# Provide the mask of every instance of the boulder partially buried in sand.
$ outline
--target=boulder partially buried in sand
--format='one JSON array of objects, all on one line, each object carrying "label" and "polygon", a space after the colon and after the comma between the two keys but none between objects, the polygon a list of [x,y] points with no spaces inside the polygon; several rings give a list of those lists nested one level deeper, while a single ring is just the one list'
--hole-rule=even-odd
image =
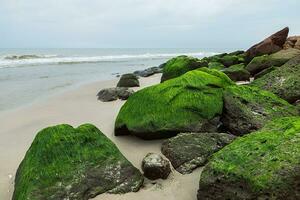
[{"label": "boulder partially buried in sand", "polygon": [[160,155],[154,153],[150,153],[146,155],[142,162],[142,169],[144,173],[144,176],[151,180],[162,179],[167,179],[171,171],[170,165],[169,161],[165,159]]},{"label": "boulder partially buried in sand", "polygon": [[277,119],[269,123],[261,130],[237,139],[213,155],[208,164],[202,173],[200,179],[200,184],[198,194],[198,200],[220,200],[229,199],[242,200],[265,199],[281,199],[294,200],[299,199],[300,193],[299,187],[300,167],[300,117],[293,117],[289,118],[283,118]]},{"label": "boulder partially buried in sand", "polygon": [[140,86],[138,78],[135,74],[131,73],[127,74],[123,74],[120,79],[118,83],[117,82],[117,87],[138,87]]},{"label": "boulder partially buried in sand", "polygon": [[126,87],[117,87],[115,88],[109,88],[103,89],[97,94],[98,100],[105,102],[113,101],[118,99],[125,100],[129,98],[134,92],[135,91]]},{"label": "boulder partially buried in sand", "polygon": [[235,84],[225,74],[217,70],[210,70],[206,68],[203,68],[191,71],[179,77],[154,86],[143,89],[133,94],[122,107],[115,122],[115,135],[135,135],[144,139],[152,139],[167,138],[175,135],[181,132],[197,132],[216,131],[211,128],[211,121],[215,124],[214,119],[222,114],[223,106],[223,91],[224,87]]},{"label": "boulder partially buried in sand", "polygon": [[187,174],[192,172],[196,168],[205,165],[211,155],[231,142],[235,139],[235,136],[223,133],[182,133],[178,135],[163,142],[161,151],[171,162],[174,168],[179,172],[183,174]]},{"label": "boulder partially buried in sand", "polygon": [[59,199],[89,199],[103,193],[122,193],[138,191],[143,182],[143,176],[120,152],[116,146],[100,131],[94,126],[90,124],[86,124],[75,128],[68,125],[60,125],[44,129],[38,133],[31,146],[20,165],[17,172],[15,180],[15,190],[13,196],[13,200],[23,200],[28,199],[32,200]]},{"label": "boulder partially buried in sand", "polygon": [[232,86],[226,88],[224,94],[224,108],[222,118],[223,125],[228,129],[230,133],[237,135],[243,135],[259,129],[263,127],[267,121],[271,120],[278,117],[289,116],[294,116],[298,114],[297,109],[292,105],[270,92],[259,89],[255,87],[245,86]]}]

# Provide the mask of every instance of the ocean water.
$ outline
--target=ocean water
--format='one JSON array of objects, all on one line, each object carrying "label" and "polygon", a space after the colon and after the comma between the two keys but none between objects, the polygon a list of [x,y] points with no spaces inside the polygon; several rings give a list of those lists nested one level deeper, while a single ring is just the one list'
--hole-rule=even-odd
[{"label": "ocean water", "polygon": [[188,55],[201,58],[216,53],[212,51],[202,51],[198,49],[0,49],[0,112],[6,111],[30,104],[54,94],[94,81],[105,80],[110,80],[115,78],[117,72],[121,74],[135,71],[162,64],[171,58],[180,55]]}]

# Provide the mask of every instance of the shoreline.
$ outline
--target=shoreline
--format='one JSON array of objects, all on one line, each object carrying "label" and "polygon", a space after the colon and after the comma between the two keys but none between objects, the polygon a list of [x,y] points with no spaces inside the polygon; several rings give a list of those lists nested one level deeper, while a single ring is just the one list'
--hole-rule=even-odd
[{"label": "shoreline", "polygon": [[[116,86],[118,79],[106,81],[98,81],[81,86],[47,98],[45,101],[40,101],[28,106],[24,107],[8,112],[0,114],[0,120],[1,130],[0,135],[1,139],[0,144],[0,163],[5,163],[0,166],[0,199],[11,199],[14,187],[14,175],[21,161],[38,131],[49,126],[66,123],[76,127],[85,123],[91,123],[95,125],[109,138],[116,144],[122,153],[133,165],[139,169],[143,158],[148,152],[160,153],[160,148],[162,140],[149,141],[145,141],[131,136],[115,137],[113,133],[114,129],[114,122],[120,108],[126,102],[120,100],[109,102],[104,102],[98,101],[96,95],[101,89]],[[201,169],[199,169],[189,175],[182,175],[177,172],[173,171],[169,179],[163,181],[161,180],[154,184],[150,181],[145,181],[145,187],[136,193],[130,193],[123,195],[117,195],[103,194],[94,199],[104,199],[109,200],[114,199],[151,199],[155,197],[167,199],[173,199],[178,196],[188,200],[194,200],[197,188]],[[146,78],[140,77],[140,83],[141,87],[132,89],[136,90],[152,85],[160,83],[161,74],[156,74]]]},{"label": "shoreline", "polygon": [[11,108],[0,110],[0,117],[7,114],[31,107],[37,105],[42,104],[52,99],[63,95],[68,93],[90,85],[103,82],[103,83],[108,82],[110,82],[118,80],[119,78],[114,75],[111,75],[111,78],[109,78],[101,80],[97,80],[87,81],[76,84],[70,85],[62,88],[62,89],[55,92],[49,92],[49,94],[38,97],[31,102],[24,102],[21,104],[17,106]]}]

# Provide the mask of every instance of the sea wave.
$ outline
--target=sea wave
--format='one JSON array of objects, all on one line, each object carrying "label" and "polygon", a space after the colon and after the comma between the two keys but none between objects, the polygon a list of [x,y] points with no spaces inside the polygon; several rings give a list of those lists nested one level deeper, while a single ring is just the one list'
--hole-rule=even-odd
[{"label": "sea wave", "polygon": [[18,60],[31,59],[46,58],[53,58],[58,56],[56,55],[41,55],[29,54],[26,54],[22,55],[8,55],[3,57],[4,60]]},{"label": "sea wave", "polygon": [[0,68],[15,67],[35,66],[38,65],[49,65],[72,64],[89,63],[112,62],[120,62],[133,60],[154,59],[158,59],[169,58],[174,57],[180,55],[185,55],[199,57],[203,57],[213,55],[217,53],[211,52],[189,52],[187,53],[172,53],[154,54],[146,53],[148,54],[125,55],[116,55],[94,56],[68,56],[68,57],[53,55],[7,55],[1,58],[0,59]]}]

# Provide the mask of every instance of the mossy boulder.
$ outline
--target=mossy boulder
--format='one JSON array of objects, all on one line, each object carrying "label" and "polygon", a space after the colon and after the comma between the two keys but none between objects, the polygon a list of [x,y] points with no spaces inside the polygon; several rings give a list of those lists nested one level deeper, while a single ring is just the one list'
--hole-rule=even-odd
[{"label": "mossy boulder", "polygon": [[15,188],[13,196],[13,200],[23,200],[27,199],[34,200],[57,199],[89,199],[103,193],[122,193],[138,191],[143,182],[143,177],[139,171],[123,156],[115,145],[100,131],[94,126],[90,124],[85,124],[75,128],[69,125],[60,125],[51,127],[44,129],[38,133],[20,165],[17,171],[15,182]]},{"label": "mossy boulder", "polygon": [[229,134],[221,133],[182,133],[178,135],[163,142],[161,150],[164,155],[169,159],[175,169],[179,172],[183,174],[187,174],[191,172],[198,167],[205,165],[211,155],[231,142],[235,139],[235,136]]},{"label": "mossy boulder", "polygon": [[276,69],[278,67],[273,66],[268,68],[267,68],[254,75],[254,79],[257,79],[263,76]]},{"label": "mossy boulder", "polygon": [[268,121],[278,117],[289,116],[294,116],[298,114],[297,109],[292,105],[272,93],[255,87],[247,86],[232,86],[226,88],[224,92],[224,109],[222,117],[222,121],[224,126],[228,129],[230,133],[237,135],[243,135],[257,130],[263,127]]},{"label": "mossy boulder", "polygon": [[244,61],[243,57],[236,55],[224,55],[226,56],[222,57],[220,61],[224,66],[229,67],[233,65],[239,64],[244,62]]},{"label": "mossy boulder", "polygon": [[230,68],[226,68],[223,70],[221,71],[223,72],[230,78],[234,81],[249,81],[251,76],[249,72],[245,69],[245,65],[241,63],[241,64],[234,65],[229,67]]},{"label": "mossy boulder", "polygon": [[258,73],[263,70],[273,66],[277,66],[277,67],[281,66],[291,59],[300,55],[300,50],[296,49],[285,49],[287,50],[282,50],[278,52],[271,55],[265,55],[253,58],[253,60],[247,65],[246,69],[253,75],[257,74]]},{"label": "mossy boulder", "polygon": [[225,68],[225,67],[222,63],[214,61],[208,63],[208,68],[211,69],[221,70]]},{"label": "mossy boulder", "polygon": [[251,84],[265,90],[275,93],[275,94],[291,103],[292,103],[300,99],[300,56],[298,56],[292,59],[282,66],[275,69],[261,77],[253,81]]},{"label": "mossy boulder", "polygon": [[133,94],[122,107],[116,120],[115,127],[115,135],[126,135],[130,134],[135,135],[144,139],[155,139],[171,137],[181,132],[194,132],[205,131],[211,128],[210,123],[217,117],[221,115],[223,108],[223,91],[224,87],[234,84],[225,74],[217,70],[210,70],[206,68],[201,68],[189,72],[177,78],[166,81],[160,84],[143,89]]},{"label": "mossy boulder", "polygon": [[300,167],[300,117],[293,117],[289,118],[280,118],[268,123],[264,128],[258,131],[237,139],[213,155],[208,164],[205,168],[201,175],[198,193],[198,200],[208,199],[213,200],[233,199],[238,200],[269,199],[283,199],[292,200],[299,199],[300,193],[299,187]]},{"label": "mossy boulder", "polygon": [[167,62],[163,68],[163,74],[161,78],[161,82],[163,82],[170,79],[178,77],[184,74],[189,71],[202,67],[207,67],[208,65],[207,61],[203,59],[201,60],[197,58],[185,56],[183,55],[181,56],[180,56],[173,58]]},{"label": "mossy boulder", "polygon": [[140,86],[138,78],[135,74],[131,73],[127,74],[123,74],[120,79],[118,83],[117,82],[117,87],[138,87]]}]

